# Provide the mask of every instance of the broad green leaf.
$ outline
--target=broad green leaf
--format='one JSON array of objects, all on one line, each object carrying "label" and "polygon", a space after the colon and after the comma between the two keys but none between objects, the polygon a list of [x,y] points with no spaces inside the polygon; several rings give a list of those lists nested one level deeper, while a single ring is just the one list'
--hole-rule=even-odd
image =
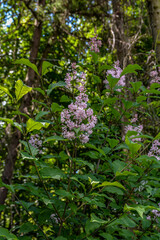
[{"label": "broad green leaf", "polygon": [[86,233],[89,234],[91,233],[101,225],[101,224],[94,222],[90,222],[89,219],[86,223],[85,228]]},{"label": "broad green leaf", "polygon": [[71,100],[67,95],[63,95],[60,99],[60,102],[70,102]]},{"label": "broad green leaf", "polygon": [[23,159],[38,160],[36,158],[30,155],[26,152],[20,151],[20,153]]},{"label": "broad green leaf", "polygon": [[84,156],[82,155],[88,156],[93,159],[98,159],[99,157],[99,153],[95,151],[89,151],[80,155]]},{"label": "broad green leaf", "polygon": [[26,124],[27,132],[30,132],[34,130],[39,130],[43,127],[47,128],[49,125],[49,123],[41,122],[34,121],[34,120],[30,118],[27,122]]},{"label": "broad green leaf", "polygon": [[103,155],[106,156],[105,152],[100,148],[95,147],[95,145],[87,143],[86,142],[85,146],[92,149],[96,150]]},{"label": "broad green leaf", "polygon": [[159,132],[154,139],[155,140],[160,139],[160,132]]},{"label": "broad green leaf", "polygon": [[137,212],[142,219],[143,217],[143,215],[146,209],[146,206],[144,206],[138,205],[134,207],[128,206],[126,203],[124,207],[124,212],[133,211],[131,210],[137,211]]},{"label": "broad green leaf", "polygon": [[119,141],[120,140],[107,138],[107,140],[111,148],[113,148],[118,145]]},{"label": "broad green leaf", "polygon": [[125,214],[122,216],[113,223],[113,227],[115,224],[121,224],[119,225],[125,226],[130,228],[134,228],[136,225],[136,223]]},{"label": "broad green leaf", "polygon": [[0,87],[0,91],[4,92],[5,93],[12,98],[13,98],[8,89],[8,88],[1,86]]},{"label": "broad green leaf", "polygon": [[124,186],[118,182],[117,181],[113,182],[110,182],[106,181],[101,184],[96,187],[103,187],[110,186],[114,186],[120,188],[124,190],[126,190]]},{"label": "broad green leaf", "polygon": [[45,96],[45,91],[40,88],[33,88],[33,90],[35,90],[39,92],[44,96]]},{"label": "broad green leaf", "polygon": [[136,70],[142,70],[142,69],[138,64],[134,64],[134,65],[129,64],[127,67],[125,67],[120,76],[120,77],[124,75],[129,73],[133,73],[137,74]]},{"label": "broad green leaf", "polygon": [[122,172],[116,172],[116,177],[121,176],[137,176],[137,173],[133,173],[129,171],[126,171]]},{"label": "broad green leaf", "polygon": [[60,196],[62,197],[66,197],[70,199],[74,198],[73,197],[73,195],[69,192],[65,190],[61,189],[60,190],[56,190],[55,193]]},{"label": "broad green leaf", "polygon": [[131,153],[133,155],[138,152],[138,151],[141,147],[141,144],[135,143],[129,140],[130,139],[126,136],[125,142],[128,146]]},{"label": "broad green leaf", "polygon": [[47,111],[41,111],[36,115],[35,120],[37,120],[45,115],[49,114],[49,112]]},{"label": "broad green leaf", "polygon": [[93,75],[93,80],[95,84],[100,83],[101,83],[101,80],[99,76]]},{"label": "broad green leaf", "polygon": [[39,150],[31,145],[30,143],[22,140],[20,140],[20,144],[21,142],[25,147],[28,154],[28,155],[26,155],[24,152],[21,152],[22,158],[27,158],[27,156],[29,155],[30,156],[31,155],[33,159],[37,160],[36,159],[35,156],[37,155]]},{"label": "broad green leaf", "polygon": [[55,141],[65,141],[68,139],[64,139],[64,138],[60,136],[55,135],[50,137],[49,137],[44,140],[44,142]]},{"label": "broad green leaf", "polygon": [[18,239],[14,234],[10,233],[7,229],[0,227],[0,236],[3,237],[4,237],[8,240],[18,240]]},{"label": "broad green leaf", "polygon": [[109,221],[103,220],[99,218],[93,213],[91,215],[91,222],[95,222],[100,224],[104,224],[108,222]]},{"label": "broad green leaf", "polygon": [[63,107],[56,103],[52,103],[51,108],[53,112],[61,112],[63,108]]},{"label": "broad green leaf", "polygon": [[28,222],[26,223],[24,223],[24,224],[20,226],[20,233],[26,234],[35,230],[37,230],[37,226],[32,224],[33,223]]},{"label": "broad green leaf", "polygon": [[114,78],[110,73],[107,77],[107,79],[109,83],[110,88],[113,89],[115,87],[119,80],[119,78]]},{"label": "broad green leaf", "polygon": [[28,59],[22,58],[20,59],[15,61],[14,63],[17,64],[23,64],[33,69],[37,74],[38,75],[39,75],[38,70],[35,64],[31,63]]},{"label": "broad green leaf", "polygon": [[53,67],[53,64],[49,63],[51,62],[43,61],[42,66],[42,76],[46,74],[50,71],[49,68]]},{"label": "broad green leaf", "polygon": [[32,90],[32,88],[27,86],[24,84],[23,83],[21,80],[18,80],[15,85],[15,90],[16,100],[19,101],[19,99],[20,99],[25,95]]},{"label": "broad green leaf", "polygon": [[100,233],[100,237],[101,236],[105,239],[109,240],[113,240],[113,238],[111,234],[107,233],[103,232],[105,233]]},{"label": "broad green leaf", "polygon": [[132,86],[135,93],[137,93],[140,88],[142,84],[142,82],[140,81],[136,82],[130,82],[130,83]]},{"label": "broad green leaf", "polygon": [[106,65],[99,66],[98,70],[100,74],[103,70],[108,70],[113,69],[113,66],[108,65],[104,64]]},{"label": "broad green leaf", "polygon": [[90,52],[91,55],[94,63],[95,64],[99,63],[98,62],[98,54],[94,52]]},{"label": "broad green leaf", "polygon": [[59,169],[49,168],[51,167],[46,167],[40,170],[40,174],[41,174],[43,178],[50,178],[59,180],[64,177],[64,173]]},{"label": "broad green leaf", "polygon": [[66,85],[66,83],[61,81],[58,81],[60,82],[50,84],[48,90],[47,91],[47,95],[51,95],[49,94],[53,91],[52,90],[58,87],[65,87]]}]

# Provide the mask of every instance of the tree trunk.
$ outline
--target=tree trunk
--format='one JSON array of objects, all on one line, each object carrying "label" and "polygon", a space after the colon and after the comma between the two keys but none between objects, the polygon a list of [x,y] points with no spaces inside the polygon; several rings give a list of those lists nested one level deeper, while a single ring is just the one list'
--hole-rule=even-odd
[{"label": "tree trunk", "polygon": [[160,0],[147,0],[147,6],[150,20],[150,24],[152,32],[153,40],[154,44],[154,48],[156,52],[156,56],[158,64],[160,64]]},{"label": "tree trunk", "polygon": [[[10,140],[8,146],[8,155],[6,159],[5,164],[4,170],[2,176],[2,181],[6,184],[11,184],[15,162],[16,162],[17,154],[17,149],[21,135],[19,131],[20,130],[15,129],[15,130],[10,138]],[[33,36],[32,44],[30,54],[30,61],[35,64],[38,53],[40,42],[41,35],[42,31],[42,25],[43,19],[39,20],[38,17],[35,21],[35,26]],[[28,108],[31,104],[31,96],[32,95],[28,94],[24,96],[20,109],[21,111],[26,113]],[[29,68],[27,73],[26,80],[25,79],[26,84],[30,86],[34,86],[35,84],[35,72],[30,68]],[[4,204],[8,191],[5,187],[1,187],[0,190],[0,204]],[[45,0],[39,0],[38,2],[38,6],[44,7],[45,5]],[[37,17],[38,15],[38,9],[37,11]]]}]

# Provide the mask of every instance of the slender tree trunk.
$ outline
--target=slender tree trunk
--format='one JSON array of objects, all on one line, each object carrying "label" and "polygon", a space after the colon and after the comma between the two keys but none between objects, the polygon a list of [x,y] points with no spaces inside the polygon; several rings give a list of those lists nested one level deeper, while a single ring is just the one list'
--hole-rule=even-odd
[{"label": "slender tree trunk", "polygon": [[[15,164],[17,157],[17,147],[18,147],[21,136],[20,132],[16,129],[15,130],[10,138],[8,146],[8,154],[5,163],[4,172],[3,170],[2,179],[3,183],[7,184],[11,184],[12,177]],[[30,59],[32,63],[35,63],[36,61],[37,56],[39,48],[42,30],[42,21],[37,18],[35,21],[35,26],[33,36],[32,44],[30,54]],[[26,84],[30,86],[34,86],[35,84],[35,72],[30,68],[29,68],[27,73],[26,80]],[[20,108],[22,112],[27,112],[28,107],[31,105],[31,95],[27,94],[23,99],[22,103]],[[5,187],[1,187],[0,190],[0,204],[4,204],[8,191]],[[45,5],[45,0],[39,0],[38,2],[38,6],[44,7]],[[37,11],[37,17],[38,15],[38,9]]]},{"label": "slender tree trunk", "polygon": [[154,48],[156,52],[156,56],[158,64],[160,64],[160,0],[147,0],[148,13],[149,13],[150,22],[152,33],[154,45]]}]

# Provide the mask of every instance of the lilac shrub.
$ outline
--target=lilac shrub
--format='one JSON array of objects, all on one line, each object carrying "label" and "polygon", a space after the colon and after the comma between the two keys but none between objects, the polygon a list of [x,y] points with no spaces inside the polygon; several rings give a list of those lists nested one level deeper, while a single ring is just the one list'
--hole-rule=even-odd
[{"label": "lilac shrub", "polygon": [[141,138],[137,138],[138,135],[139,137],[139,133],[140,135],[143,129],[143,125],[137,125],[136,127],[136,123],[138,120],[138,114],[135,114],[133,118],[131,119],[131,123],[135,125],[128,125],[124,128],[125,132],[126,135],[128,131],[134,131],[138,133],[136,136],[136,137],[135,139],[133,135],[129,137],[132,137],[132,141],[134,142],[139,141],[141,141]]},{"label": "lilac shrub", "polygon": [[100,52],[99,51],[99,46],[100,48],[102,44],[101,40],[99,40],[97,39],[97,35],[94,37],[90,38],[89,47],[90,45],[90,50],[96,53]]},{"label": "lilac shrub", "polygon": [[[85,73],[81,73],[78,77],[78,74],[75,70],[73,73],[73,77],[69,74],[68,73],[65,79],[67,89],[73,89],[73,84],[75,83],[75,88],[79,91],[79,96],[75,97],[76,101],[71,103],[72,104],[68,105],[68,109],[64,109],[61,113],[62,130],[62,134],[64,138],[66,138],[70,140],[74,140],[78,137],[82,143],[87,143],[89,140],[89,135],[93,134],[92,133],[92,130],[95,126],[97,122],[97,117],[93,115],[93,111],[91,108],[87,108],[88,96],[86,93],[85,83],[86,81],[86,77]],[[75,64],[73,65],[72,63],[72,69],[75,68]],[[75,82],[72,82],[72,80],[75,80]]]},{"label": "lilac shrub", "polygon": [[153,156],[157,158],[157,160],[160,160],[160,142],[157,140],[155,140],[152,144],[151,148],[148,154],[148,156]]},{"label": "lilac shrub", "polygon": [[[34,147],[38,149],[40,149],[42,146],[42,140],[40,140],[40,136],[37,134],[33,135],[30,137],[29,143]],[[39,154],[42,154],[42,150],[39,150]]]},{"label": "lilac shrub", "polygon": [[[120,78],[120,79],[117,84],[118,86],[123,87],[125,86],[125,76],[120,77],[121,74],[123,70],[121,69],[119,65],[119,61],[116,61],[114,64],[114,68],[110,70],[109,69],[106,73],[107,76],[112,75],[112,77],[116,78]],[[106,88],[108,89],[109,87],[109,83],[107,79],[106,79],[102,82],[104,82]],[[118,92],[121,92],[121,89],[117,89]]]}]

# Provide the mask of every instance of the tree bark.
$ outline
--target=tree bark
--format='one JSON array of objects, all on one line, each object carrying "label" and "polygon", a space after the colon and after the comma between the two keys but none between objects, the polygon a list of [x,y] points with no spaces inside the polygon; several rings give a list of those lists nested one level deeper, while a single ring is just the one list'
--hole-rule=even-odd
[{"label": "tree bark", "polygon": [[[4,172],[3,170],[2,179],[3,183],[7,184],[11,184],[12,177],[15,164],[17,157],[17,148],[19,144],[19,141],[21,137],[19,130],[15,129],[15,130],[10,138],[10,140],[8,146],[8,154],[5,163]],[[42,31],[42,27],[43,19],[39,20],[38,17],[35,21],[35,26],[33,36],[32,44],[30,54],[30,59],[33,64],[34,62],[35,64],[38,53],[40,42]],[[28,94],[24,96],[20,109],[21,111],[26,113],[28,108],[31,104],[31,96],[32,95]],[[35,84],[35,72],[30,68],[29,68],[27,73],[26,80],[25,79],[26,84],[33,87]],[[8,189],[4,187],[0,187],[0,204],[4,204],[5,202],[6,196],[7,198]],[[39,0],[38,2],[38,6],[44,7],[45,5],[45,0]],[[37,17],[38,15],[38,9],[37,11]]]},{"label": "tree bark", "polygon": [[150,24],[152,32],[153,39],[155,52],[156,52],[156,56],[158,64],[160,64],[160,1],[158,0],[147,0],[147,6],[150,20]]}]

